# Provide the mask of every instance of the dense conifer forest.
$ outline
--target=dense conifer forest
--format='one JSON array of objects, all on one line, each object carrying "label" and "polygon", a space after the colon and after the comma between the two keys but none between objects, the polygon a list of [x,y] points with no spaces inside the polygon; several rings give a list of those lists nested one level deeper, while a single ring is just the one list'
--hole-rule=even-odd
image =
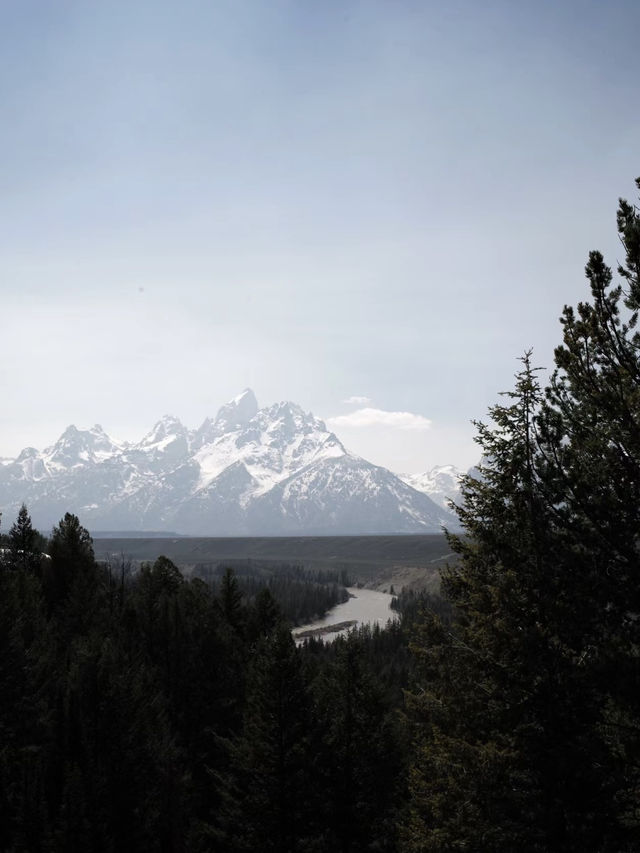
[{"label": "dense conifer forest", "polygon": [[281,614],[289,624],[296,626],[322,616],[327,611],[348,599],[347,586],[352,585],[346,571],[306,570],[301,565],[271,564],[268,570],[257,568],[250,562],[237,561],[234,565],[220,564],[213,569],[196,565],[193,572],[195,576],[207,581],[214,592],[218,591],[226,575],[232,570],[244,601],[251,604],[266,588],[277,602]]},{"label": "dense conifer forest", "polygon": [[0,570],[0,851],[250,851],[359,853],[363,851],[586,851],[620,853],[640,850],[640,332],[640,218],[635,206],[621,200],[616,223],[625,253],[617,285],[598,251],[588,255],[589,298],[562,313],[562,342],[555,351],[556,370],[543,388],[531,353],[524,354],[514,387],[476,428],[483,461],[475,476],[465,478],[459,514],[465,535],[449,537],[458,558],[442,575],[442,599],[405,590],[394,598],[402,619],[384,629],[361,629],[330,644],[314,639],[296,648],[290,624],[340,598],[340,578],[306,578],[294,568],[271,581],[228,569],[210,579],[188,578],[165,556],[133,573],[96,562],[90,536],[75,515],[66,514],[47,541],[34,530],[25,506],[4,540]]},{"label": "dense conifer forest", "polygon": [[0,754],[0,850],[196,850],[393,849],[406,738],[397,714],[410,662],[401,628],[362,630],[330,645],[315,641],[297,650],[282,610],[311,617],[344,598],[333,577],[316,573],[306,580],[293,568],[262,582],[227,569],[210,584],[198,578],[187,580],[165,556],[133,573],[95,562],[90,536],[75,516],[67,514],[53,532],[44,558],[41,543],[24,506],[6,541],[0,576],[1,683],[3,748]]}]

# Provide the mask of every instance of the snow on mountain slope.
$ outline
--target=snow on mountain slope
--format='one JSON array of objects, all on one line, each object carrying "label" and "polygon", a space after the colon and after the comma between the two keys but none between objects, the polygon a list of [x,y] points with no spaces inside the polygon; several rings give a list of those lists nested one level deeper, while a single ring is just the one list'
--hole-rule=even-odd
[{"label": "snow on mountain slope", "polygon": [[157,422],[149,433],[147,433],[139,443],[130,446],[123,455],[126,460],[140,469],[156,473],[171,470],[177,465],[186,462],[190,456],[190,434],[187,428],[175,417],[166,415]]},{"label": "snow on mountain slope", "polygon": [[427,472],[416,474],[398,474],[401,480],[418,491],[425,494],[439,506],[447,510],[449,509],[448,503],[449,499],[455,501],[460,497],[459,478],[465,473],[452,465],[435,466]]},{"label": "snow on mountain slope", "polygon": [[427,497],[410,488],[391,472],[346,452],[343,457],[328,457],[318,459],[305,468],[280,483],[263,496],[252,507],[254,525],[260,529],[276,511],[280,512],[283,532],[292,534],[301,528],[315,534],[359,533],[364,534],[435,532],[440,530],[442,525],[451,522],[451,517],[440,509]]},{"label": "snow on mountain slope", "polygon": [[252,479],[254,494],[262,494],[284,479],[317,459],[344,456],[346,451],[334,434],[328,432],[323,422],[306,413],[293,403],[280,403],[257,412],[247,423],[219,436],[196,452],[194,457],[200,466],[201,476],[198,487],[205,488],[230,465],[238,461],[242,463]]},{"label": "snow on mountain slope", "polygon": [[215,418],[207,418],[200,427],[192,436],[192,449],[195,451],[219,438],[227,433],[246,426],[258,412],[258,404],[252,389],[245,389],[242,393],[220,408]]},{"label": "snow on mountain slope", "polygon": [[89,464],[101,462],[114,456],[122,449],[122,445],[115,442],[106,434],[100,425],[95,425],[92,429],[80,430],[71,424],[64,432],[55,444],[45,449],[42,454],[42,460],[47,470],[51,471],[68,469],[77,465],[85,466]]},{"label": "snow on mountain slope", "polygon": [[25,500],[36,523],[45,528],[57,522],[66,511],[76,512],[88,527],[107,529],[169,529],[204,535],[276,535],[315,533],[385,533],[438,532],[442,524],[451,525],[453,517],[407,481],[348,452],[322,421],[289,401],[259,409],[253,392],[248,389],[221,408],[215,418],[207,418],[197,430],[190,431],[175,417],[165,416],[137,443],[114,442],[99,426],[86,430],[69,427],[55,444],[41,452],[28,447],[14,460],[0,465],[0,507],[10,518]]}]

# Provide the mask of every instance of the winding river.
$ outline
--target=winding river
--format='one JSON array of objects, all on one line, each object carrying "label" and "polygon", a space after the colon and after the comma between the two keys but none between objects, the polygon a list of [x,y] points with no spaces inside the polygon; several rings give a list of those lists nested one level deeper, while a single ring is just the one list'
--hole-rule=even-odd
[{"label": "winding river", "polygon": [[[390,608],[392,596],[386,593],[351,586],[348,590],[350,597],[347,601],[331,609],[323,618],[308,624],[296,627],[293,632],[294,639],[298,642],[302,642],[306,636],[315,636],[330,641],[354,627],[365,624],[378,624],[384,627],[388,620],[397,618],[397,613]],[[341,626],[334,630],[332,626]]]}]

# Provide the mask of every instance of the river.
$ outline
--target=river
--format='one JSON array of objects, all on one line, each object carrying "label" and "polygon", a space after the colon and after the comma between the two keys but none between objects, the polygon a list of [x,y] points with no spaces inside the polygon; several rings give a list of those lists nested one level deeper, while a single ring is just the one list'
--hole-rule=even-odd
[{"label": "river", "polygon": [[[384,627],[389,619],[398,619],[398,614],[390,608],[392,596],[386,593],[355,587],[346,588],[351,597],[345,602],[331,609],[322,619],[297,627],[293,631],[294,639],[299,643],[303,641],[302,633],[309,636],[308,632],[314,632],[314,636],[330,641],[341,634],[347,633],[351,628],[364,624],[378,624]],[[330,626],[341,625],[341,630],[329,631]]]}]

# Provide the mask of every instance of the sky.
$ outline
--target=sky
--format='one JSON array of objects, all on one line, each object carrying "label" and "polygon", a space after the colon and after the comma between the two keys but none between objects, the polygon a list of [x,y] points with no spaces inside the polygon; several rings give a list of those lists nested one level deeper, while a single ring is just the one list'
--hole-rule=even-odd
[{"label": "sky", "polygon": [[523,351],[534,348],[534,363],[549,368],[560,336],[561,307],[588,297],[583,270],[589,249],[599,248],[614,267],[621,256],[614,220],[618,196],[635,199],[634,179],[640,174],[639,52],[640,4],[633,2],[494,0],[322,0],[3,0],[0,13],[0,457],[51,444],[68,424],[100,424],[114,437],[137,440],[166,412],[193,428],[248,386],[262,405],[289,399],[324,419],[350,449],[395,471],[419,472],[444,463],[467,469],[479,458],[473,426],[512,384]]}]

